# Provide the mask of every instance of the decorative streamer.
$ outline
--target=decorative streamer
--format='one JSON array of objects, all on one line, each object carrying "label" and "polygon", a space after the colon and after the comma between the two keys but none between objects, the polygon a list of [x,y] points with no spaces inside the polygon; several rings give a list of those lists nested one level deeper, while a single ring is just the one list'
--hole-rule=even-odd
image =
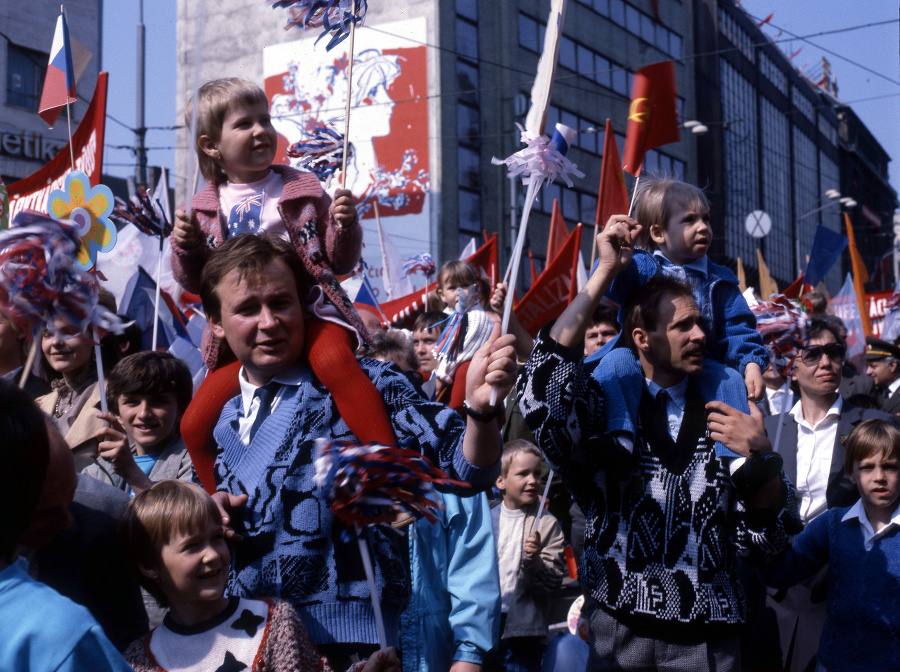
[{"label": "decorative streamer", "polygon": [[[312,136],[294,143],[287,150],[288,156],[299,159],[299,164],[307,170],[314,173],[322,183],[327,183],[343,164],[344,136],[333,129],[326,126],[317,126],[314,130]],[[353,156],[353,149],[351,144],[348,151],[351,157]]]},{"label": "decorative streamer", "polygon": [[389,446],[318,440],[315,482],[331,502],[330,508],[336,517],[355,530],[361,556],[368,582],[381,648],[387,648],[383,619],[369,549],[362,536],[362,528],[393,520],[399,511],[406,511],[417,518],[426,517],[431,523],[437,520],[431,510],[443,508],[434,490],[434,484],[468,488],[467,484],[452,480],[417,451]]},{"label": "decorative streamer", "polygon": [[287,8],[288,19],[285,30],[295,26],[302,28],[322,28],[322,32],[316,43],[326,36],[331,35],[325,51],[329,51],[349,37],[351,30],[354,26],[363,22],[367,11],[367,0],[269,0],[269,4],[274,8]]},{"label": "decorative streamer", "polygon": [[23,211],[18,214],[12,227],[0,233],[0,302],[13,308],[23,321],[36,328],[46,325],[53,330],[57,319],[68,329],[84,333],[90,326],[121,334],[123,326],[119,318],[97,302],[99,287],[95,276],[84,271],[76,261],[76,253],[81,246],[81,238],[76,228],[66,222],[61,222],[32,211]]}]

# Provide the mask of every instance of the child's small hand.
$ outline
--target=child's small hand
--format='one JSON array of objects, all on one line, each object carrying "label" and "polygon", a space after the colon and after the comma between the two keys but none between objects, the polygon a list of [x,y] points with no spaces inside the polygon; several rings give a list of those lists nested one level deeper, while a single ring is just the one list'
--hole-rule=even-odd
[{"label": "child's small hand", "polygon": [[185,210],[177,210],[175,213],[175,220],[172,235],[172,240],[174,244],[183,249],[189,249],[195,247],[200,241],[202,233],[199,222],[194,217],[189,221]]},{"label": "child's small hand", "polygon": [[98,431],[95,437],[99,441],[98,448],[100,456],[111,462],[116,473],[124,477],[129,475],[136,466],[130,448],[127,436],[115,415],[108,413],[97,413],[97,417],[106,422],[107,426]]},{"label": "child's small hand", "polygon": [[349,228],[357,221],[356,203],[351,191],[346,189],[340,189],[335,192],[335,196],[331,206],[331,213],[332,219],[339,228]]},{"label": "child's small hand", "polygon": [[524,546],[524,556],[526,559],[530,559],[540,553],[541,547],[541,541],[539,532],[534,531],[531,536],[526,539]]},{"label": "child's small hand", "polygon": [[497,313],[503,314],[505,303],[507,292],[507,284],[499,281],[494,288],[490,298],[490,307]]},{"label": "child's small hand", "polygon": [[362,669],[362,672],[401,672],[401,664],[394,647],[390,647],[385,650],[379,650],[370,657]]},{"label": "child's small hand", "polygon": [[750,401],[755,402],[759,401],[763,396],[765,389],[765,385],[762,376],[762,372],[760,366],[755,363],[750,363],[745,366],[744,377],[745,383],[748,393],[748,397]]}]

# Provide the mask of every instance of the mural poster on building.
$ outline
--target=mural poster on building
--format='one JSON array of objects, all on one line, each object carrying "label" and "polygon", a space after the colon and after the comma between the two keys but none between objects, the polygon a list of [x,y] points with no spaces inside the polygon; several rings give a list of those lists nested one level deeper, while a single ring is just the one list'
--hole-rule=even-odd
[{"label": "mural poster on building", "polygon": [[[426,47],[420,44],[427,32],[424,17],[378,25],[377,31],[364,27],[356,31],[351,100],[350,137],[352,157],[348,166],[348,185],[360,205],[364,238],[363,258],[369,267],[367,272],[380,301],[386,299],[381,280],[383,269],[375,219],[376,201],[383,230],[389,235],[402,259],[431,250],[428,84]],[[277,162],[299,165],[286,154],[286,147],[312,136],[317,127],[327,126],[340,134],[344,133],[349,39],[327,52],[321,42],[316,46],[317,31],[310,31],[307,38],[264,48],[263,61],[265,87],[279,141]],[[326,187],[331,194],[339,185],[339,174]],[[416,277],[413,284],[421,288],[425,280]]]}]

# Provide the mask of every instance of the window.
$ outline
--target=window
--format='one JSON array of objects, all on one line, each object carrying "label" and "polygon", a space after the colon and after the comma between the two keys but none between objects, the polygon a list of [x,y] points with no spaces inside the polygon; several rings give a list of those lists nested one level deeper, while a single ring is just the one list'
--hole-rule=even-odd
[{"label": "window", "polygon": [[594,80],[599,84],[607,88],[611,88],[611,75],[610,71],[611,67],[609,60],[599,54],[595,54],[594,63]]},{"label": "window", "polygon": [[460,102],[475,106],[479,105],[478,98],[478,69],[457,59],[457,70],[459,97]]},{"label": "window", "polygon": [[625,5],[623,0],[610,0],[610,16],[611,20],[621,26],[625,26]]},{"label": "window", "polygon": [[459,216],[460,241],[463,248],[472,236],[479,237],[481,228],[480,217],[480,196],[476,193],[460,188],[458,192]]},{"label": "window", "polygon": [[536,52],[540,52],[540,47],[538,40],[538,23],[533,19],[525,15],[520,13],[518,17],[519,33],[519,45],[524,48]]},{"label": "window", "polygon": [[18,46],[8,41],[7,60],[7,90],[6,103],[11,106],[37,111],[43,86],[44,77],[49,59],[48,54]]},{"label": "window", "polygon": [[569,38],[563,36],[560,41],[559,58],[558,60],[559,64],[577,73],[576,52],[575,43]]},{"label": "window", "polygon": [[626,5],[625,10],[625,26],[628,31],[635,35],[640,35],[640,14],[636,8],[630,5]]},{"label": "window", "polygon": [[477,13],[477,4],[476,0],[456,0],[456,13],[471,20],[476,22],[478,18]]},{"label": "window", "polygon": [[456,24],[456,45],[458,54],[466,56],[472,59],[478,59],[478,35],[476,27],[470,23],[461,19],[457,19]]},{"label": "window", "polygon": [[479,165],[480,159],[478,151],[461,146],[458,146],[458,185],[477,190],[480,185],[480,169]]},{"label": "window", "polygon": [[457,105],[457,123],[458,139],[460,142],[474,145],[478,145],[479,125],[479,113],[477,109],[463,105]]}]

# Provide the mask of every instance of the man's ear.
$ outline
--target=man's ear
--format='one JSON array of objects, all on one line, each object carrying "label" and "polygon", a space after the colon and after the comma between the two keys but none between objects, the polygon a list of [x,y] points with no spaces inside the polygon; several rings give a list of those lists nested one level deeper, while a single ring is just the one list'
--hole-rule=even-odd
[{"label": "man's ear", "polygon": [[208,313],[207,318],[208,324],[213,335],[218,339],[225,340],[225,332],[221,322],[221,316],[215,317]]},{"label": "man's ear", "polygon": [[205,154],[210,157],[217,160],[220,158],[220,153],[218,147],[218,141],[214,140],[206,135],[201,135],[198,139],[198,145]]},{"label": "man's ear", "polygon": [[650,348],[649,343],[648,332],[642,328],[636,328],[632,330],[632,339],[636,348],[642,352],[648,352]]},{"label": "man's ear", "polygon": [[658,246],[665,244],[665,231],[662,225],[658,224],[652,224],[649,231],[650,239]]},{"label": "man's ear", "polygon": [[496,484],[497,488],[501,491],[505,490],[505,480],[503,476],[502,475],[497,477]]}]

